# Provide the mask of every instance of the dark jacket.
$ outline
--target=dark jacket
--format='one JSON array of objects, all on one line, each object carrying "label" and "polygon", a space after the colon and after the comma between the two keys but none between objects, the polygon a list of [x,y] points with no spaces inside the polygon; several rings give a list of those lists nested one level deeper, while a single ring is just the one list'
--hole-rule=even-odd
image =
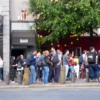
[{"label": "dark jacket", "polygon": [[100,52],[98,52],[98,63],[100,66]]},{"label": "dark jacket", "polygon": [[45,56],[44,59],[46,63],[46,66],[50,66],[51,64],[51,62],[49,58],[51,56]]},{"label": "dark jacket", "polygon": [[31,65],[36,66],[36,59],[34,54],[31,55],[29,60],[30,60]]}]

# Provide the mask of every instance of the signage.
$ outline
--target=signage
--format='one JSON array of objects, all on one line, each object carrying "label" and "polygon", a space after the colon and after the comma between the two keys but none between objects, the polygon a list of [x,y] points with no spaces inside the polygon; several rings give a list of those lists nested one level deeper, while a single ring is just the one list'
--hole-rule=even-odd
[{"label": "signage", "polygon": [[28,43],[28,39],[20,39],[20,43],[24,43],[27,44]]},{"label": "signage", "polygon": [[24,37],[23,38],[21,37],[12,37],[11,43],[13,44],[11,45],[15,45],[28,46],[35,46],[36,45],[35,42],[35,38],[31,37],[26,37],[28,38]]},{"label": "signage", "polygon": [[35,32],[33,31],[12,31],[11,38],[11,43],[14,47],[15,45],[22,46],[35,46],[36,45],[35,38]]}]

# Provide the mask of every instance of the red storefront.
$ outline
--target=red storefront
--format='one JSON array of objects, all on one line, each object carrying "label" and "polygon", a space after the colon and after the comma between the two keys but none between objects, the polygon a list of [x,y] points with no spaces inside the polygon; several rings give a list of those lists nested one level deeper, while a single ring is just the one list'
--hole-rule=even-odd
[{"label": "red storefront", "polygon": [[[47,43],[41,46],[43,50],[44,48],[44,50],[47,49],[51,49],[49,48],[53,46],[56,47],[58,49],[63,50],[61,51],[66,51],[64,50],[69,49],[70,51],[74,51],[75,54],[79,54],[82,53],[83,50],[89,50],[90,46],[91,42],[90,44],[91,40],[90,37],[81,37],[79,38],[71,37],[69,38],[65,39],[67,40],[62,40],[58,43],[53,42],[51,43]],[[97,51],[100,50],[100,37],[94,37],[94,46]]]}]

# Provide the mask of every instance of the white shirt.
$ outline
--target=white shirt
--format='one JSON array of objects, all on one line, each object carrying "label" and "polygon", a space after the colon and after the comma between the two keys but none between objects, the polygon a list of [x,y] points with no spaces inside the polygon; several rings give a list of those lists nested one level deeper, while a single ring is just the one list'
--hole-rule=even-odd
[{"label": "white shirt", "polygon": [[0,68],[3,68],[3,60],[0,60]]},{"label": "white shirt", "polygon": [[[63,60],[62,59],[62,55],[58,54],[58,57],[59,61]],[[56,65],[60,65],[60,62],[59,63]]]}]

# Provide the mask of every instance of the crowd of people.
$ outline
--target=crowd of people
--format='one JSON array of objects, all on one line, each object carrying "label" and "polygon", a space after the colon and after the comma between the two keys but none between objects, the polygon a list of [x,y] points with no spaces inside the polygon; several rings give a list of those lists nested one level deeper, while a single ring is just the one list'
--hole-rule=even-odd
[{"label": "crowd of people", "polygon": [[[46,50],[45,50],[41,53],[36,51],[32,51],[34,52],[26,59],[23,55],[21,55],[16,58],[13,55],[11,58],[10,65],[10,79],[13,83],[15,81],[14,79],[16,78],[16,74],[19,68],[20,69],[22,70],[22,76],[24,73],[25,66],[26,67],[30,69],[29,82],[31,84],[35,84],[39,81],[43,83],[44,84],[55,83],[59,83],[59,80],[61,67],[65,67],[65,71],[66,81],[69,80],[71,80],[72,76],[72,70],[74,70],[76,74],[76,78],[79,79],[84,79],[86,77],[85,70],[87,67],[89,70],[89,76],[92,81],[96,81],[98,79],[99,75],[100,55],[100,51],[96,52],[97,51],[93,48],[95,47],[90,47],[90,51],[84,50],[83,53],[79,57],[71,53],[70,52],[69,50],[65,50],[64,55],[63,53],[60,49],[56,50],[53,46],[50,51]],[[2,80],[3,61],[1,57],[0,56],[0,80]]]}]

